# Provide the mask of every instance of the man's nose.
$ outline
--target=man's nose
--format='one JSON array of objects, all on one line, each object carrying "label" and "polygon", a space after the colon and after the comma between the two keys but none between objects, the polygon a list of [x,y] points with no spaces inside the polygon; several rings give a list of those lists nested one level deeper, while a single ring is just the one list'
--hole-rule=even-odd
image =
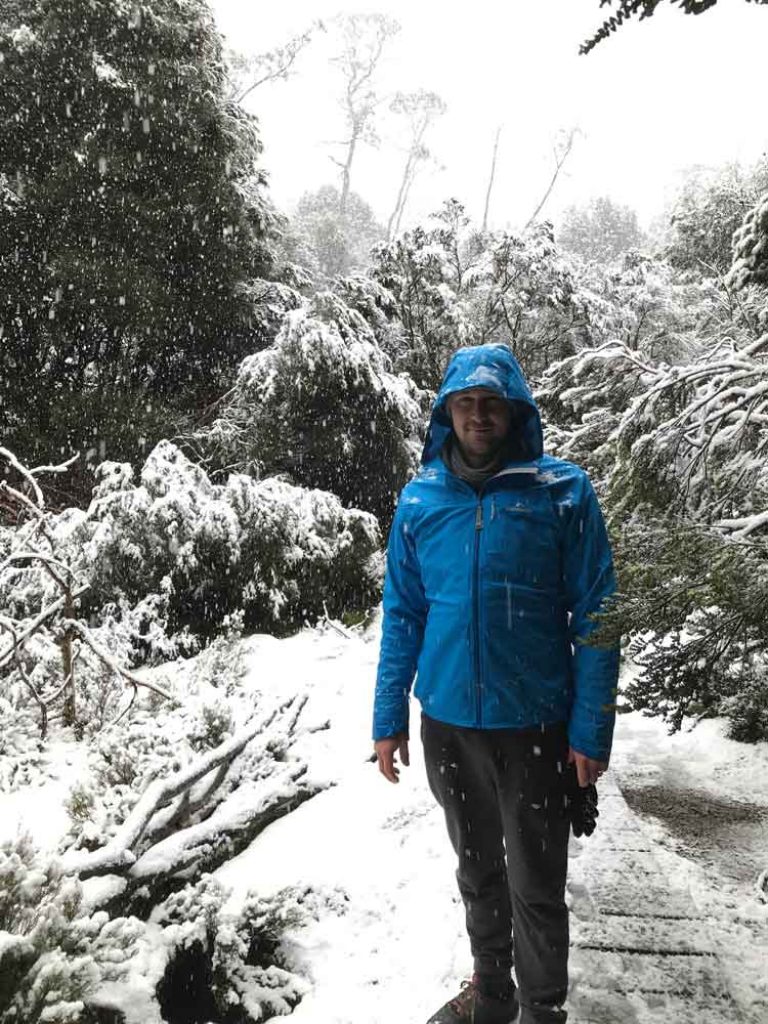
[{"label": "man's nose", "polygon": [[489,410],[485,403],[478,403],[471,408],[471,416],[476,419],[484,421],[488,418]]}]

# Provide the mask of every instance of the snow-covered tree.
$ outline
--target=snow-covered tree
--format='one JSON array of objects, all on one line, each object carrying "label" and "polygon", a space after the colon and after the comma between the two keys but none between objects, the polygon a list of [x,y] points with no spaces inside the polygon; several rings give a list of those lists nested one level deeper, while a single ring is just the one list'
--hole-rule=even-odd
[{"label": "snow-covered tree", "polygon": [[539,399],[552,422],[549,435],[558,452],[591,468],[608,511],[620,573],[620,599],[602,624],[611,636],[628,634],[643,671],[626,693],[634,706],[665,716],[676,729],[687,715],[725,714],[735,737],[752,740],[764,737],[768,728],[768,638],[765,591],[768,525],[768,362],[768,320],[763,289],[753,288],[738,295],[711,282],[701,294],[696,321],[680,336],[632,348],[618,341],[607,341],[549,369]]},{"label": "snow-covered tree", "polygon": [[60,2],[8,0],[0,12],[0,138],[0,424],[9,443],[35,462],[54,448],[89,451],[89,462],[139,453],[141,439],[159,439],[178,410],[194,408],[221,390],[244,354],[263,344],[259,309],[243,286],[268,274],[270,256],[266,240],[269,219],[258,162],[261,147],[254,119],[226,98],[227,81],[221,43],[205,0],[153,0],[139,5],[118,0],[64,0]]},{"label": "snow-covered tree", "polygon": [[644,243],[644,236],[638,225],[635,211],[628,207],[614,202],[610,197],[602,196],[593,199],[581,206],[570,206],[564,211],[560,225],[556,232],[557,241],[563,250],[577,254],[587,259],[605,263],[613,261],[628,251],[641,248]]},{"label": "snow-covered tree", "polygon": [[366,201],[353,190],[348,193],[344,215],[340,211],[340,193],[334,185],[325,185],[315,191],[302,194],[291,220],[291,229],[300,248],[298,258],[319,286],[327,285],[340,275],[367,268],[371,264],[371,249],[385,238],[385,230]]},{"label": "snow-covered tree", "polygon": [[361,144],[378,145],[378,135],[375,122],[376,112],[382,100],[377,86],[376,77],[383,54],[389,40],[400,31],[400,26],[395,19],[380,13],[339,14],[332,22],[338,36],[338,46],[330,61],[339,69],[343,84],[340,93],[339,105],[343,113],[346,135],[339,144],[343,149],[342,159],[333,158],[341,173],[339,211],[342,217],[346,217],[351,187],[351,171]]},{"label": "snow-covered tree", "polygon": [[332,492],[347,506],[373,512],[386,530],[392,515],[397,494],[415,468],[425,412],[421,395],[406,375],[394,375],[388,358],[377,344],[374,332],[364,317],[333,292],[319,292],[302,308],[289,314],[273,346],[243,361],[236,384],[215,424],[194,436],[195,447],[212,470],[224,467],[265,477],[286,473],[296,484]]},{"label": "snow-covered tree", "polygon": [[764,192],[760,197],[756,204],[745,216],[743,223],[735,233],[733,238],[734,258],[733,264],[729,272],[729,282],[739,288],[749,284],[768,285],[768,192]]},{"label": "snow-covered tree", "polygon": [[748,212],[754,208],[760,197],[768,188],[768,162],[763,160],[747,170],[736,163],[714,168],[696,167],[689,172],[673,203],[669,216],[670,224],[665,252],[666,258],[675,267],[696,272],[700,276],[714,276],[727,274],[733,260],[733,238]]},{"label": "snow-covered tree", "polygon": [[398,234],[412,185],[420,167],[431,155],[425,141],[428,132],[435,119],[445,113],[446,106],[440,95],[422,89],[411,93],[397,93],[390,104],[390,110],[406,121],[407,130],[406,160],[395,204],[387,225],[387,240]]},{"label": "snow-covered tree", "polygon": [[428,228],[416,227],[380,250],[371,271],[373,278],[393,295],[401,328],[399,337],[392,336],[394,365],[407,371],[420,387],[436,389],[448,358],[459,345],[499,342],[509,344],[529,373],[536,374],[553,360],[573,351],[585,323],[585,311],[571,270],[558,254],[549,224],[537,225],[522,237],[505,232],[481,233],[472,228],[461,204],[454,200],[445,203]]}]

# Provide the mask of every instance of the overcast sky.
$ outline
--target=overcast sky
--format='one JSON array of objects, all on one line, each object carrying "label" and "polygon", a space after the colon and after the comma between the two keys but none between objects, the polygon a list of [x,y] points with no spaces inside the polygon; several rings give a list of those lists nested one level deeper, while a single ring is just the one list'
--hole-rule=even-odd
[{"label": "overcast sky", "polygon": [[[441,0],[381,0],[370,4],[347,0],[283,0],[279,3],[254,0],[212,0],[218,23],[229,44],[243,53],[259,53],[281,44],[319,18],[329,19],[339,12],[381,12],[396,18],[402,30],[389,45],[379,78],[382,96],[423,88],[440,93],[449,108],[428,141],[435,159],[414,184],[404,226],[424,218],[451,195],[463,201],[473,219],[481,220],[496,127],[502,125],[497,176],[491,204],[491,226],[515,228],[525,222],[546,188],[554,168],[552,145],[561,130],[579,128],[574,149],[545,213],[555,220],[564,206],[604,194],[633,207],[645,225],[664,208],[687,166],[759,159],[768,142],[765,108],[765,55],[768,50],[768,8],[738,0],[723,0],[712,10],[694,18],[665,3],[652,19],[628,24],[584,58],[577,49],[610,11],[595,0],[474,0],[455,4]],[[269,83],[255,90],[245,103],[260,119],[272,195],[280,207],[288,210],[303,192],[339,180],[329,143],[345,134],[338,101],[341,78],[329,61],[334,39],[328,30],[301,56],[291,81]],[[380,148],[364,147],[352,171],[352,184],[385,223],[394,205],[405,158],[396,121],[383,104]]]}]

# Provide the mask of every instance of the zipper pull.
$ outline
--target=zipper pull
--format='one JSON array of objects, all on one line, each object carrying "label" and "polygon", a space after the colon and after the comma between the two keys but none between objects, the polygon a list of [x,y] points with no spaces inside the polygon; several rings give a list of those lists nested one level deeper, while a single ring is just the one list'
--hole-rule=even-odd
[{"label": "zipper pull", "polygon": [[481,530],[483,526],[483,516],[482,503],[477,505],[476,519],[475,526],[476,530]]}]

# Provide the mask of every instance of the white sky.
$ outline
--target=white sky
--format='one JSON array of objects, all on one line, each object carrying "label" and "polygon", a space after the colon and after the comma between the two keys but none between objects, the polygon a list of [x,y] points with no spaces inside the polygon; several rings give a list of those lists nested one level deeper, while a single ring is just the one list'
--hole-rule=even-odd
[{"label": "white sky", "polygon": [[[490,220],[495,227],[520,227],[548,185],[553,169],[552,145],[560,129],[577,127],[582,131],[544,215],[555,218],[564,206],[603,194],[634,207],[646,225],[674,192],[681,170],[692,165],[756,160],[766,149],[768,126],[763,116],[768,9],[739,0],[725,0],[701,16],[686,16],[669,4],[662,5],[653,19],[628,24],[586,57],[578,57],[578,47],[611,11],[594,0],[386,0],[367,4],[354,0],[289,0],[267,4],[252,0],[212,0],[218,23],[232,47],[257,54],[280,44],[318,18],[330,18],[338,12],[382,12],[399,20],[403,30],[390,44],[380,75],[381,94],[425,88],[441,94],[449,109],[427,140],[436,160],[414,183],[404,226],[424,218],[451,195],[463,201],[473,219],[481,220],[496,127],[503,126]],[[297,63],[297,74],[288,82],[268,83],[253,92],[245,105],[259,116],[272,194],[278,205],[288,210],[303,192],[339,180],[328,142],[345,134],[339,106],[340,75],[330,63],[331,32],[319,36]],[[352,184],[385,223],[394,205],[404,160],[397,122],[388,114],[380,124],[381,147],[362,149],[352,172]]]}]

